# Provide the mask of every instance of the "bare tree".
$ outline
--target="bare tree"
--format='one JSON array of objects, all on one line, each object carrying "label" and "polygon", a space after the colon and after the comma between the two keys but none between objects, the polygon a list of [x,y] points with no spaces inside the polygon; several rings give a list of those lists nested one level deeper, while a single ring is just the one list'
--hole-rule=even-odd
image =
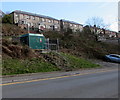
[{"label": "bare tree", "polygon": [[107,30],[109,25],[105,24],[102,18],[98,17],[93,17],[89,19],[86,21],[86,24],[91,27],[91,31],[94,32],[95,38],[96,36],[96,41],[98,41],[98,38],[101,37],[102,39],[102,35],[104,38],[105,34],[105,30]]},{"label": "bare tree", "polygon": [[87,25],[94,27],[100,28],[107,29],[109,25],[105,24],[102,18],[98,17],[91,17],[93,18],[89,18],[86,22]]}]

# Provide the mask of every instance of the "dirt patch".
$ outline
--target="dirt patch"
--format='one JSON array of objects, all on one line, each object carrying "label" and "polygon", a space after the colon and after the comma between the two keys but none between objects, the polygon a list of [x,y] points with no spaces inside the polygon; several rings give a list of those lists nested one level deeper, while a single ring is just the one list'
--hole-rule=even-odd
[{"label": "dirt patch", "polygon": [[93,60],[89,60],[95,63],[100,65],[105,68],[107,67],[108,68],[118,68],[120,65],[120,64],[111,62],[108,62],[100,60],[95,60],[91,59]]},{"label": "dirt patch", "polygon": [[16,45],[12,44],[12,42],[8,40],[3,39],[2,46],[2,50],[3,56],[6,55],[10,56],[8,57],[23,59],[28,58],[32,58],[40,56],[36,54],[34,50],[31,49],[27,46],[23,46],[19,44],[20,45]]}]

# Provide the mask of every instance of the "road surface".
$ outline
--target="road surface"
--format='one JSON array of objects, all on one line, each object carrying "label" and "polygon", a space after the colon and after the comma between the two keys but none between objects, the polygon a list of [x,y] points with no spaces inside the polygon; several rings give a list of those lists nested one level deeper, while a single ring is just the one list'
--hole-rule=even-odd
[{"label": "road surface", "polygon": [[[47,77],[38,78],[38,77],[36,79],[13,81],[14,82],[3,81],[2,92],[3,99],[4,98],[118,98],[118,69],[114,68],[105,68],[107,69],[102,69],[83,71],[75,71],[70,73],[65,74],[65,72],[61,74],[57,74],[58,76],[54,76],[56,75],[56,73],[55,72],[53,76],[47,78]],[[37,75],[37,76],[41,77],[43,75]],[[45,76],[44,73],[43,76]]]}]

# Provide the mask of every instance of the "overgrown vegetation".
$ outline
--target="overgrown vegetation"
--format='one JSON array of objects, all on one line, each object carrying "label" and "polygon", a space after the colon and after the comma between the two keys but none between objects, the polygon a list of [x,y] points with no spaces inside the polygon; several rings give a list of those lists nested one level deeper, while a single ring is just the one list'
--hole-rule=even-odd
[{"label": "overgrown vegetation", "polygon": [[8,15],[5,15],[2,19],[2,23],[14,24],[13,23],[12,15],[6,14]]},{"label": "overgrown vegetation", "polygon": [[104,55],[112,53],[115,53],[120,54],[120,46],[113,44],[107,44],[103,42],[100,42],[96,41],[96,35],[95,37],[94,33],[91,32],[87,26],[83,31],[84,32],[77,32],[77,34],[68,34],[70,35],[60,34],[53,33],[51,32],[45,33],[45,37],[50,38],[58,38],[60,41],[60,51],[62,52],[69,53],[76,56],[80,57],[89,58],[102,59]]}]

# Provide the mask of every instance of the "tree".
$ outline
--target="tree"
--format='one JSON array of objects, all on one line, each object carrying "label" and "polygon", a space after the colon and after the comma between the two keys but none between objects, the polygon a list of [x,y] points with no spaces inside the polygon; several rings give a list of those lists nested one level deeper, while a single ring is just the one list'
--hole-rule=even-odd
[{"label": "tree", "polygon": [[73,33],[72,29],[68,27],[64,33],[65,36],[69,36],[70,34],[74,34]]},{"label": "tree", "polygon": [[109,25],[105,24],[102,18],[98,17],[91,17],[93,18],[89,18],[86,22],[87,25],[94,27],[100,28],[107,29]]},{"label": "tree", "polygon": [[105,33],[106,28],[107,29],[109,25],[105,24],[102,18],[98,17],[91,17],[93,18],[89,18],[86,22],[87,25],[91,27],[91,30],[94,34],[96,38],[97,41],[99,36],[102,32],[103,34],[102,35],[106,34]]},{"label": "tree", "polygon": [[5,15],[2,19],[2,23],[7,23],[12,24],[12,22],[13,24],[12,15]]}]

